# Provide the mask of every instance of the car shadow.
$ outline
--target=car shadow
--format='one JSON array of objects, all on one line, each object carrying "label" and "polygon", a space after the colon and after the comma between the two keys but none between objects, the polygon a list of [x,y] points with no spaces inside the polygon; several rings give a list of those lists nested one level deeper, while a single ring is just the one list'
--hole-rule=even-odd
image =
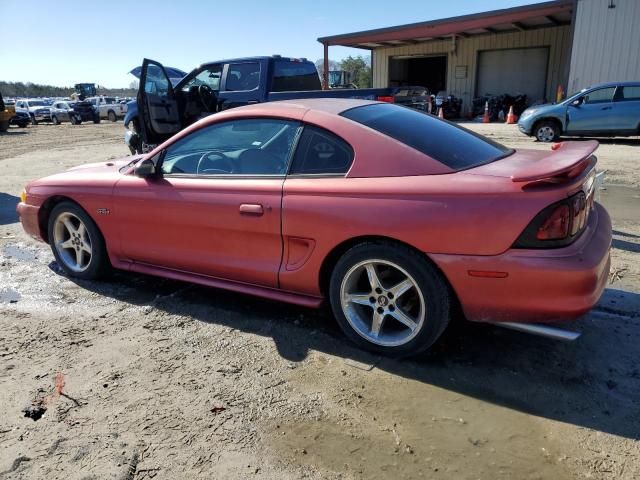
[{"label": "car shadow", "polygon": [[[312,350],[371,365],[390,373],[530,414],[630,438],[640,439],[640,370],[637,366],[637,340],[640,336],[640,321],[632,308],[630,316],[616,313],[616,301],[640,306],[640,295],[608,289],[596,310],[576,323],[576,329],[583,331],[583,336],[575,342],[562,342],[529,335],[486,324],[474,324],[457,318],[429,353],[413,359],[399,360],[384,358],[363,351],[349,344],[327,309],[313,310],[211,288],[137,274],[115,273],[111,280],[100,282],[72,280],[84,289],[138,306],[148,305],[170,315],[189,315],[197,321],[227,326],[245,332],[272,338],[279,354],[289,362],[303,361]],[[59,273],[59,268],[53,261],[50,268]]]},{"label": "car shadow", "polygon": [[612,247],[622,250],[634,253],[640,253],[640,244],[614,238],[612,241]]},{"label": "car shadow", "polygon": [[0,225],[12,224],[18,222],[18,216],[16,211],[16,207],[20,200],[19,197],[14,196],[4,192],[0,192]]}]

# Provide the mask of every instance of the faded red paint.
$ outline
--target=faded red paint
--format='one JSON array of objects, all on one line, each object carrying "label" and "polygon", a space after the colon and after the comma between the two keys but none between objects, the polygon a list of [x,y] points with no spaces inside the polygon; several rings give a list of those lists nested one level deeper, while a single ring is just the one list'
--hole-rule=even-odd
[{"label": "faded red paint", "polygon": [[[231,118],[262,117],[289,118],[311,123],[335,132],[352,145],[356,158],[347,176],[339,178],[279,178],[230,179],[140,178],[131,172],[118,172],[131,159],[85,166],[32,182],[28,187],[27,203],[17,206],[24,229],[33,236],[44,237],[38,223],[39,207],[52,196],[66,196],[84,207],[104,235],[111,263],[117,268],[168,277],[309,306],[318,306],[323,298],[320,272],[327,257],[344,243],[360,237],[384,237],[408,244],[427,255],[440,269],[454,290],[468,319],[478,321],[551,321],[573,318],[587,312],[599,299],[608,277],[611,223],[607,212],[598,204],[591,214],[587,228],[577,241],[567,247],[536,250],[516,249],[511,247],[533,217],[546,207],[577,192],[593,180],[594,142],[567,142],[554,151],[521,150],[504,159],[459,173],[395,140],[339,116],[335,113],[364,103],[352,100],[304,100],[292,103],[276,102],[234,109],[203,119],[158,147],[148,157],[196,129]],[[241,204],[263,204],[264,215],[243,215]],[[471,276],[468,271],[502,272],[507,275]],[[110,214],[97,214],[98,209],[107,209]]]}]

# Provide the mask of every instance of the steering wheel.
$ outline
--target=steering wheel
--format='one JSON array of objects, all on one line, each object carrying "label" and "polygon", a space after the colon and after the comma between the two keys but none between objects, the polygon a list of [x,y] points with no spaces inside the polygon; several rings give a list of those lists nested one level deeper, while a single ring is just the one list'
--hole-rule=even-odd
[{"label": "steering wheel", "polygon": [[[215,151],[211,151],[203,154],[198,161],[197,165],[196,174],[206,173],[209,174],[229,174],[233,173],[233,165],[229,159],[221,152]],[[203,164],[207,162],[213,164],[214,168],[203,168]],[[226,167],[228,169],[216,168],[220,166]],[[222,161],[223,165],[219,165],[220,160]],[[212,157],[217,157],[214,159],[210,158]]]},{"label": "steering wheel", "polygon": [[217,104],[217,100],[216,95],[212,89],[206,84],[203,84],[198,87],[198,91],[199,99],[206,111],[211,112],[215,112]]}]

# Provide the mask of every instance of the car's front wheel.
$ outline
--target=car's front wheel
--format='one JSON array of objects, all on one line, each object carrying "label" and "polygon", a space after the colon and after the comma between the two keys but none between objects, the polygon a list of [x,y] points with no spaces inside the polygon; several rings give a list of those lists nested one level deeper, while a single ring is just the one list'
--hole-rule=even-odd
[{"label": "car's front wheel", "polygon": [[114,122],[118,121],[117,120],[117,117],[114,111],[110,110],[109,109],[108,116],[109,121]]},{"label": "car's front wheel", "polygon": [[542,121],[535,125],[534,133],[537,140],[541,142],[550,142],[554,141],[558,139],[561,132],[556,122],[550,121]]},{"label": "car's front wheel", "polygon": [[330,298],[332,309],[340,326],[349,339],[363,348],[389,356],[400,357],[417,354],[429,348],[440,336],[448,324],[450,312],[450,304],[448,288],[440,273],[419,253],[405,246],[382,242],[360,244],[347,251],[336,264],[330,279]]},{"label": "car's front wheel", "polygon": [[57,116],[53,115],[55,116],[52,116],[52,123],[55,125],[59,125],[60,123],[60,122]]},{"label": "car's front wheel", "polygon": [[104,240],[95,223],[82,208],[72,202],[62,202],[54,207],[49,217],[48,226],[48,239],[57,262],[67,275],[84,279],[98,279],[108,272],[110,266]]}]

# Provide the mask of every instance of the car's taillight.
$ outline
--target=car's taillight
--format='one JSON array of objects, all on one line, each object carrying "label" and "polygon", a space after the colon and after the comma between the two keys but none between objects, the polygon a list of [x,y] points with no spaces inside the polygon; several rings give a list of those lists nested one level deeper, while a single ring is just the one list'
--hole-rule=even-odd
[{"label": "car's taillight", "polygon": [[557,240],[566,238],[569,232],[570,219],[570,209],[568,205],[561,205],[556,207],[537,230],[536,237],[537,240]]},{"label": "car's taillight", "polygon": [[552,248],[565,246],[573,242],[584,230],[587,224],[589,213],[593,206],[593,192],[588,199],[582,191],[571,197],[551,205],[540,212],[529,224],[514,244],[514,248]]},{"label": "car's taillight", "polygon": [[395,97],[393,96],[378,96],[377,99],[378,101],[390,103],[395,103]]}]

